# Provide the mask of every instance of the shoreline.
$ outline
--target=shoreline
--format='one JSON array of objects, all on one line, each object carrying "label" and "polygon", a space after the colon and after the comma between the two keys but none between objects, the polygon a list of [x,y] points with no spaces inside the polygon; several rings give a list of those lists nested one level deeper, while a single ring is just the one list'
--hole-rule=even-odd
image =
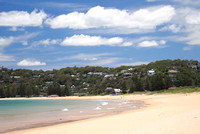
[{"label": "shoreline", "polygon": [[[50,120],[48,119],[44,121],[40,122],[34,122],[34,120],[31,124],[22,126],[23,127],[18,126],[14,127],[15,128],[9,127],[11,128],[4,131],[0,131],[3,133],[11,133],[16,131],[20,131],[42,127],[49,127],[65,123],[77,122],[78,121],[85,120],[102,117],[106,116],[110,116],[119,114],[133,110],[135,110],[146,106],[144,102],[140,101],[125,100],[119,99],[124,97],[120,96],[113,96],[115,97],[109,96],[101,96],[83,97],[77,97],[71,96],[73,97],[45,97],[23,98],[4,98],[0,100],[0,101],[3,100],[73,100],[96,100],[109,102],[110,105],[110,101],[113,103],[111,100],[115,100],[119,103],[120,107],[118,107],[118,109],[115,105],[111,105],[108,107],[116,107],[112,110],[106,109],[106,107],[101,110],[93,111],[91,111],[92,109],[88,111],[84,114],[80,115],[75,115],[77,116],[72,115],[64,117],[59,117],[59,119]],[[132,106],[131,108],[127,106]],[[56,119],[58,116],[57,114]],[[120,102],[117,101],[119,100]],[[122,108],[121,106],[122,104]]]},{"label": "shoreline", "polygon": [[[158,134],[168,133],[185,134],[189,133],[198,134],[200,131],[199,125],[200,126],[200,93],[188,93],[186,94],[170,94],[140,95],[136,95],[114,96],[96,96],[100,99],[111,98],[109,99],[117,98],[123,100],[137,100],[144,101],[147,106],[142,108],[123,112],[119,114],[111,115],[100,117],[82,120],[72,122],[68,123],[64,123],[51,126],[35,128],[27,129],[18,131],[10,132],[10,134],[31,133],[29,134],[61,133],[77,134],[81,133],[86,134],[94,134],[92,133],[101,134],[103,133],[106,134],[114,133],[119,134],[124,134],[128,133],[141,134],[151,133]],[[93,99],[96,97],[89,97]],[[83,99],[84,97],[78,97]]]}]

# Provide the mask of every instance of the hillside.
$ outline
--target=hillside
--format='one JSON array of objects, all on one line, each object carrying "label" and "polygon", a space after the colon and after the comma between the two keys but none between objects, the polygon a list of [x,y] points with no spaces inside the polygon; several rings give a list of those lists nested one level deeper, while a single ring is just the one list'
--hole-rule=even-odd
[{"label": "hillside", "polygon": [[63,68],[59,70],[46,71],[40,70],[33,70],[17,69],[15,70],[1,67],[0,72],[0,97],[9,97],[40,96],[44,96],[56,94],[60,96],[79,95],[88,95],[109,94],[113,93],[117,94],[122,93],[131,93],[135,91],[157,91],[170,88],[170,87],[191,86],[200,86],[200,62],[192,60],[164,60],[160,61],[152,62],[147,65],[133,66],[123,66],[115,68],[101,67],[93,67],[89,66],[83,67],[69,67]]}]

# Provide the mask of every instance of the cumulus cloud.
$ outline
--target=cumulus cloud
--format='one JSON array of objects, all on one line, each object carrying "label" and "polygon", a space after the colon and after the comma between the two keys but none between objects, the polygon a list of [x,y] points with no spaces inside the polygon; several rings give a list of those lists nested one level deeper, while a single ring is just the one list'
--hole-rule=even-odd
[{"label": "cumulus cloud", "polygon": [[177,31],[178,31],[180,27],[181,34],[177,35],[178,36],[171,41],[173,41],[184,42],[189,45],[200,45],[200,38],[199,40],[200,32],[200,10],[198,9],[193,8],[189,7],[186,7],[182,8],[177,8],[176,11],[176,16],[173,17],[172,22],[174,26],[175,27],[171,27],[171,29],[175,29],[176,32],[176,28],[178,28]]},{"label": "cumulus cloud", "polygon": [[49,25],[50,25],[50,27],[54,29],[59,28],[82,29],[97,28],[103,27],[110,28],[123,28],[130,29],[128,28],[135,29],[153,29],[157,26],[170,21],[173,16],[175,15],[175,11],[173,7],[171,6],[164,6],[151,8],[141,9],[138,10],[133,12],[130,12],[126,10],[122,10],[111,8],[106,8],[98,6],[97,6],[88,10],[88,12],[86,13],[73,12],[68,14],[63,14],[56,17],[47,19],[45,23]]},{"label": "cumulus cloud", "polygon": [[25,11],[14,11],[4,12],[0,12],[0,26],[9,26],[13,27],[24,26],[22,27],[27,26],[41,26],[43,24],[43,20],[47,17],[47,14],[43,11],[42,10],[38,12],[39,11],[35,10],[30,13],[29,13]]},{"label": "cumulus cloud", "polygon": [[143,41],[140,43],[139,43],[137,47],[161,47],[166,44],[166,41],[164,40],[156,41],[154,40],[150,41],[146,40],[148,41]]},{"label": "cumulus cloud", "polygon": [[186,16],[186,22],[189,24],[200,24],[200,12],[197,13],[191,14],[190,14]]},{"label": "cumulus cloud", "polygon": [[52,40],[48,38],[48,39],[38,41],[34,41],[32,44],[33,46],[44,45],[45,46],[59,44],[61,41],[58,39],[54,39]]},{"label": "cumulus cloud", "polygon": [[[102,45],[117,46],[130,45],[130,43],[128,44],[125,43],[127,42],[124,42],[122,38],[118,37],[108,38],[103,38],[100,36],[92,36],[86,35],[80,34],[82,35],[75,35],[71,37],[66,37],[61,43],[62,46],[98,46]],[[124,43],[126,44],[123,44]]]},{"label": "cumulus cloud", "polygon": [[43,66],[47,64],[45,62],[41,62],[36,60],[30,59],[25,59],[17,63],[18,66]]}]

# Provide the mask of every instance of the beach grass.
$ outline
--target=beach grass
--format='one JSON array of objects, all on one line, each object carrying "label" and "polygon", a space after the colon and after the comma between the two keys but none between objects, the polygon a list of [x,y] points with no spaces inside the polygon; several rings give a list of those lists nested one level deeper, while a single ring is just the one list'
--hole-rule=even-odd
[{"label": "beach grass", "polygon": [[167,89],[159,91],[138,91],[131,94],[144,94],[148,95],[157,94],[169,94],[167,93],[172,94],[183,93],[187,93],[200,92],[200,87],[179,87],[175,89]]},{"label": "beach grass", "polygon": [[180,87],[175,89],[171,89],[163,90],[156,93],[189,93],[196,92],[200,92],[200,87]]}]

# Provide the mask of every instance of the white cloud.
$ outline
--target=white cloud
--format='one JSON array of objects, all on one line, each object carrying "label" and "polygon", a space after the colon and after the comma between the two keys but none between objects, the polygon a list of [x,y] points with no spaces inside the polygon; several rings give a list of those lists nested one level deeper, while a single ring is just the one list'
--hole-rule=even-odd
[{"label": "white cloud", "polygon": [[181,26],[175,25],[177,24],[173,24],[171,25],[162,27],[159,31],[172,31],[173,33],[177,33],[181,30]]},{"label": "white cloud", "polygon": [[112,66],[113,64],[114,63],[115,63],[122,59],[123,58],[104,58],[106,59],[97,60],[89,63],[86,65],[93,66]]},{"label": "white cloud", "polygon": [[122,10],[110,8],[106,8],[98,6],[92,8],[86,13],[73,12],[68,14],[63,14],[56,17],[47,19],[45,23],[49,25],[54,29],[59,28],[81,29],[82,29],[106,27],[107,28],[120,28],[133,29],[131,30],[138,29],[142,29],[139,31],[146,29],[153,29],[157,26],[170,21],[173,16],[175,15],[175,11],[173,7],[171,6],[163,6],[150,8],[142,9],[138,10],[134,12],[130,12],[126,10]]},{"label": "white cloud", "polygon": [[78,60],[91,61],[95,61],[101,59],[102,59],[102,57],[110,55],[113,55],[110,53],[104,53],[90,54],[81,53],[76,55],[75,55],[62,58],[57,59],[57,61],[70,60]]},{"label": "white cloud", "polygon": [[[80,34],[82,35],[75,35],[71,37],[67,37],[62,41],[61,45],[64,46],[96,46],[105,45],[114,46],[118,46],[122,45],[123,47],[123,39],[119,37],[107,38],[103,38],[99,36],[92,36],[86,35]],[[126,43],[125,45],[127,45]]]},{"label": "white cloud", "polygon": [[189,24],[200,24],[200,12],[197,13],[191,14],[190,14],[186,16],[186,22]]},{"label": "white cloud", "polygon": [[[169,30],[171,28],[172,31],[175,30],[174,32],[178,32],[178,30],[180,34],[179,34],[175,37],[177,38],[171,37],[172,41],[184,42],[185,43],[189,45],[200,45],[200,38],[199,40],[200,32],[200,10],[198,9],[192,8],[187,6],[187,7],[182,8],[184,7],[178,8],[176,10],[176,14],[171,21],[172,24],[171,27],[168,27]],[[166,27],[165,31],[167,29]],[[183,2],[185,2],[184,0]],[[192,0],[191,2],[193,2]]]},{"label": "white cloud", "polygon": [[54,40],[48,39],[44,39],[46,40],[35,41],[31,44],[34,46],[43,45],[45,46],[59,44],[61,41],[58,39],[52,39]]},{"label": "white cloud", "polygon": [[15,61],[14,57],[12,56],[5,55],[1,53],[0,54],[0,61]]},{"label": "white cloud", "polygon": [[14,37],[6,37],[8,38],[4,37],[0,37],[0,49],[3,47],[7,46],[13,43],[14,41]]},{"label": "white cloud", "polygon": [[30,59],[25,59],[17,63],[18,66],[42,66],[47,64],[45,62],[41,62],[36,60]]},{"label": "white cloud", "polygon": [[0,37],[0,49],[2,49],[4,47],[11,45],[13,43],[17,43],[18,42],[24,45],[27,45],[28,44],[27,40],[34,37],[38,35],[38,33],[31,33],[29,34],[28,34],[17,36],[4,37]]},{"label": "white cloud", "polygon": [[8,30],[10,31],[24,31],[26,29],[17,27],[13,27]]},{"label": "white cloud", "polygon": [[188,5],[186,6],[190,5],[195,6],[199,6],[200,4],[200,0],[172,0],[170,1],[178,2],[183,5]]},{"label": "white cloud", "polygon": [[131,42],[125,42],[121,45],[125,47],[132,46],[134,44]]},{"label": "white cloud", "polygon": [[153,40],[151,41],[145,40],[147,41],[142,41],[144,42],[139,43],[137,47],[163,47],[166,43],[166,41],[164,40],[157,41]]},{"label": "white cloud", "polygon": [[35,10],[30,13],[29,13],[25,11],[14,11],[4,12],[0,12],[0,26],[9,26],[13,27],[24,26],[41,26],[43,22],[43,21],[47,16],[47,14],[43,11],[39,11]]},{"label": "white cloud", "polygon": [[[183,38],[183,40],[186,40],[188,45],[200,45],[200,37],[199,39],[200,35],[200,32],[198,31],[193,31],[195,32],[191,32],[187,37]],[[200,29],[199,28],[199,30],[200,30]]]}]

